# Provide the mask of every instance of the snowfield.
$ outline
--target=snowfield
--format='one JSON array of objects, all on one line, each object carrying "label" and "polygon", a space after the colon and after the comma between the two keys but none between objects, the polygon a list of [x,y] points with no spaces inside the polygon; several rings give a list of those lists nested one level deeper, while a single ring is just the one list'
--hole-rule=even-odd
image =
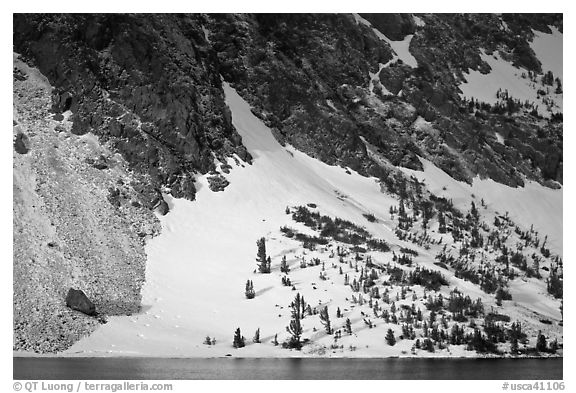
[{"label": "snowfield", "polygon": [[[304,233],[310,229],[296,223],[285,212],[285,208],[313,203],[321,214],[343,218],[363,226],[376,238],[385,240],[397,250],[399,246],[416,247],[411,243],[399,241],[393,232],[395,226],[388,213],[391,206],[398,206],[397,198],[382,192],[376,178],[367,178],[347,169],[327,165],[275,140],[270,130],[252,114],[249,105],[227,84],[223,84],[227,103],[231,109],[233,122],[254,160],[252,165],[229,159],[233,168],[226,178],[231,182],[224,192],[210,192],[206,177],[198,177],[198,193],[194,202],[165,196],[171,211],[161,218],[162,233],[147,244],[148,261],[141,314],[125,317],[113,317],[93,334],[76,343],[63,356],[126,356],[217,357],[231,355],[241,357],[339,356],[356,357],[419,356],[478,356],[475,352],[465,351],[463,346],[454,346],[431,353],[421,350],[415,355],[411,354],[412,340],[399,340],[395,346],[388,346],[384,338],[388,326],[393,329],[397,338],[401,334],[400,325],[387,324],[381,319],[368,315],[377,326],[371,329],[365,324],[361,309],[349,301],[353,293],[343,282],[336,266],[352,277],[358,274],[347,264],[340,264],[321,248],[311,252],[302,248],[301,243],[281,235],[279,227],[288,225]],[[483,197],[489,202],[490,212],[509,213],[519,223],[529,226],[533,221],[537,229],[550,234],[549,246],[562,253],[562,192],[549,190],[529,183],[525,189],[512,189],[489,181],[477,180],[472,187],[455,181],[424,160],[424,173],[406,171],[424,180],[433,192],[450,194],[457,206],[468,208],[470,199],[478,201]],[[289,305],[297,292],[301,293],[311,307],[327,305],[334,330],[341,329],[347,317],[351,320],[353,335],[342,334],[336,345],[344,347],[331,348],[334,338],[325,333],[317,314],[302,320],[304,337],[312,341],[300,351],[284,349],[271,343],[276,333],[280,344],[290,336],[286,331],[290,318]],[[529,322],[535,311],[559,321],[558,302],[542,294],[541,282],[518,282],[514,284],[515,300],[522,308],[506,301],[503,310],[516,319]],[[441,269],[452,286],[441,288],[446,297],[453,286],[482,299],[487,309],[494,304],[494,297],[484,294],[477,286],[454,277],[451,272]],[[266,237],[267,254],[272,258],[272,274],[256,273],[256,239]],[[280,284],[279,260],[285,255],[291,268],[289,276],[296,290]],[[299,268],[301,256],[308,261],[315,256],[325,261],[326,280],[319,280],[321,266]],[[423,249],[414,261],[433,268],[435,253]],[[237,327],[246,338],[246,348],[234,349],[230,343]],[[246,280],[253,280],[256,298],[248,300],[244,294]],[[392,254],[370,251],[377,263],[391,262]],[[252,343],[252,337],[259,327],[261,344]],[[206,335],[216,339],[216,345],[203,345]],[[372,213],[377,221],[369,222],[362,214]],[[337,306],[342,310],[345,318],[335,318]],[[411,304],[411,296],[397,304]]]},{"label": "snowfield", "polygon": [[357,23],[361,23],[371,28],[378,38],[388,43],[395,53],[397,55],[387,64],[391,64],[398,59],[402,60],[406,64],[413,68],[417,68],[418,64],[416,58],[410,53],[409,48],[413,35],[406,35],[403,40],[399,41],[394,41],[390,39],[377,29],[373,27],[371,23],[359,15],[355,13],[354,17]]},{"label": "snowfield", "polygon": [[[491,71],[487,74],[483,74],[479,71],[471,70],[465,77],[467,81],[459,86],[462,92],[461,97],[468,99],[473,99],[493,105],[502,100],[497,97],[498,90],[505,91],[507,90],[510,97],[519,100],[522,104],[526,101],[538,106],[538,112],[541,116],[549,117],[551,112],[563,112],[563,94],[556,94],[554,87],[544,86],[540,83],[540,76],[537,76],[536,82],[530,80],[528,76],[528,71],[522,68],[516,68],[509,62],[503,59],[495,52],[492,56],[482,51],[481,56],[482,60],[489,64]],[[550,100],[549,109],[542,96],[538,94],[538,89],[548,92],[544,97]]]},{"label": "snowfield", "polygon": [[554,76],[563,80],[563,35],[555,26],[549,26],[553,34],[542,33],[544,32],[534,31],[534,38],[530,46],[542,64],[542,70],[545,72],[549,70],[553,72]]},{"label": "snowfield", "polygon": [[548,247],[554,252],[563,256],[563,194],[562,189],[554,190],[531,181],[526,181],[525,187],[513,188],[496,182],[491,179],[485,179],[475,178],[472,185],[455,180],[428,160],[420,158],[424,168],[423,172],[402,168],[405,173],[413,176],[424,182],[432,193],[453,200],[454,205],[464,211],[468,209],[472,201],[478,206],[484,198],[488,209],[482,212],[489,217],[508,213],[512,220],[527,230],[532,226],[543,236],[548,235]]}]

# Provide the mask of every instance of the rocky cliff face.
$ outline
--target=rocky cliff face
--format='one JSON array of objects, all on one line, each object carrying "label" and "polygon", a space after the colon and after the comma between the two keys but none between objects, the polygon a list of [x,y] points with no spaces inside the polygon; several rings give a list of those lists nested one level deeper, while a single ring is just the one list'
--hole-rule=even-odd
[{"label": "rocky cliff face", "polygon": [[[540,79],[546,71],[528,44],[536,31],[550,32],[550,25],[562,30],[562,15],[361,14],[269,15],[44,15],[14,14],[14,51],[22,55],[14,74],[15,112],[14,194],[15,348],[44,352],[62,349],[95,326],[96,322],[62,308],[65,292],[73,284],[83,284],[103,314],[133,313],[138,309],[140,285],[144,277],[143,239],[159,230],[150,212],[155,207],[163,215],[168,210],[161,193],[194,200],[196,190],[193,177],[210,172],[212,190],[226,191],[227,156],[250,163],[252,159],[234,127],[223,97],[222,79],[232,84],[278,139],[327,163],[351,167],[363,174],[377,176],[393,193],[397,175],[392,176],[395,166],[422,169],[418,156],[429,159],[453,177],[469,183],[476,174],[512,186],[522,185],[526,178],[554,187],[562,181],[562,114],[545,118],[509,100],[493,106],[464,99],[459,88],[469,70],[491,71],[481,53],[497,53]],[[407,64],[391,47],[404,39],[416,64]],[[30,65],[46,76],[40,87],[30,84]]]},{"label": "rocky cliff face", "polygon": [[[222,99],[221,76],[241,92],[264,121],[274,129],[278,138],[329,163],[345,165],[372,175],[386,177],[387,170],[368,156],[363,139],[375,146],[390,163],[417,169],[421,166],[415,155],[425,156],[457,179],[469,181],[475,174],[514,186],[523,184],[523,178],[562,181],[562,151],[561,124],[535,118],[520,110],[505,113],[469,110],[469,103],[460,97],[458,87],[468,70],[490,71],[479,55],[481,50],[501,52],[514,63],[538,74],[544,71],[529,45],[535,30],[549,32],[552,25],[562,29],[562,15],[520,15],[394,14],[353,16],[344,14],[216,15],[14,15],[14,49],[38,66],[55,87],[52,107],[57,114],[69,109],[73,112],[73,132],[79,135],[91,131],[114,146],[137,171],[148,176],[152,186],[143,199],[146,205],[158,204],[160,187],[167,187],[174,196],[194,199],[194,173],[217,170],[216,162],[234,154],[249,163],[250,158],[230,122],[230,117]],[[376,29],[389,40],[401,40],[412,34],[409,49],[418,66],[408,66],[395,57],[390,44],[374,33]],[[433,136],[415,130],[414,123],[421,116],[437,131]],[[506,149],[498,145],[493,131],[509,136]],[[390,94],[383,94],[381,89],[371,89],[371,73]],[[358,21],[363,17],[372,27]]]},{"label": "rocky cliff face", "polygon": [[156,15],[152,16],[132,15],[16,15],[14,19],[14,49],[33,62],[55,87],[53,94],[53,109],[55,113],[72,111],[73,133],[79,136],[91,132],[120,152],[134,170],[148,178],[147,182],[139,185],[145,205],[153,206],[159,202],[161,186],[168,187],[173,196],[194,199],[194,171],[206,172],[214,168],[214,157],[236,154],[243,160],[250,161],[250,157],[241,143],[241,139],[231,125],[230,117],[224,105],[217,60],[204,36],[202,16]]},{"label": "rocky cliff face", "polygon": [[[378,37],[374,30],[351,15],[306,15],[208,16],[208,24],[224,77],[235,85],[256,109],[260,117],[276,130],[279,137],[326,162],[337,163],[378,176],[386,176],[384,168],[369,157],[361,137],[373,144],[391,164],[420,169],[416,154],[428,158],[455,178],[469,182],[476,174],[513,186],[522,185],[524,177],[541,181],[549,180],[562,181],[562,149],[561,124],[545,121],[521,111],[498,113],[490,110],[470,112],[468,103],[460,97],[458,86],[464,79],[463,73],[472,70],[491,71],[480,57],[481,50],[499,51],[508,54],[514,63],[536,73],[542,72],[540,63],[529,46],[535,28],[550,32],[548,25],[562,26],[562,18],[554,15],[422,15],[417,26],[413,15],[384,15],[363,15],[389,40],[402,40],[409,34],[414,34],[408,48],[417,61],[417,67],[410,66],[393,57],[390,45]],[[425,119],[436,132],[432,134],[414,129],[417,117]],[[511,136],[508,148],[501,148],[494,136],[494,130]],[[371,88],[370,72],[375,74],[389,95]]]}]

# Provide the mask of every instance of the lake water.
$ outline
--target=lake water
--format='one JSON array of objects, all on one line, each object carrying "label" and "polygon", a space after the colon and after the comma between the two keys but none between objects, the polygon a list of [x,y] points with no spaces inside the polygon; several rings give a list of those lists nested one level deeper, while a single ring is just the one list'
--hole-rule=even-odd
[{"label": "lake water", "polygon": [[255,359],[251,358],[237,359],[223,358],[211,359],[120,358],[14,358],[13,378],[19,380],[32,379],[37,380],[52,379],[63,380],[86,379],[170,380],[219,379],[378,379],[386,380],[437,379],[459,380],[466,379],[504,380],[527,379],[533,380],[544,379],[558,380],[563,378],[563,362],[562,358],[546,359],[401,359],[397,358],[377,359]]}]

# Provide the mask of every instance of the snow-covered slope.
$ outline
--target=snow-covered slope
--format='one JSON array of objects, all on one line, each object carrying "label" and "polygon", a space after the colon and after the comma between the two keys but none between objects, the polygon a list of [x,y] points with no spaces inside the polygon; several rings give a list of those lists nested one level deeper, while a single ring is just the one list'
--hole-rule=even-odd
[{"label": "snow-covered slope", "polygon": [[[523,103],[527,101],[538,107],[538,114],[549,118],[551,112],[563,112],[563,95],[555,93],[554,87],[543,86],[540,81],[540,76],[531,81],[528,71],[522,68],[516,68],[509,62],[503,59],[495,52],[492,56],[482,51],[481,56],[482,60],[489,64],[491,71],[487,74],[483,74],[479,71],[471,70],[465,77],[467,81],[459,86],[462,92],[462,97],[488,103],[492,105],[502,100],[497,97],[498,90],[507,91],[509,96]],[[539,58],[546,65],[552,64],[558,61],[547,57],[549,53],[541,50]],[[538,94],[538,90],[545,91],[545,95]]]},{"label": "snow-covered slope", "polygon": [[423,172],[403,168],[404,172],[425,182],[429,190],[433,193],[453,200],[455,206],[465,211],[470,207],[472,200],[478,206],[483,198],[488,208],[484,214],[494,214],[504,215],[508,213],[511,218],[525,229],[529,229],[533,224],[535,230],[539,231],[542,237],[549,235],[548,245],[551,250],[559,255],[563,255],[563,240],[562,236],[563,222],[563,196],[562,189],[556,190],[551,189],[534,182],[527,181],[525,187],[514,188],[486,179],[475,178],[472,185],[455,180],[428,160],[420,158],[424,168]]},{"label": "snow-covered slope", "polygon": [[[125,318],[114,317],[95,333],[72,347],[67,353],[96,354],[119,354],[205,356],[222,356],[231,351],[230,344],[234,330],[240,326],[243,333],[249,340],[257,328],[261,327],[263,342],[269,342],[277,332],[282,339],[290,317],[286,307],[295,294],[290,288],[282,287],[277,276],[252,274],[255,268],[256,238],[268,235],[290,220],[284,211],[286,206],[315,203],[326,213],[355,221],[365,220],[361,213],[385,211],[397,201],[381,193],[377,182],[339,167],[331,167],[292,149],[282,147],[273,137],[270,131],[252,114],[248,105],[233,89],[225,85],[227,103],[231,108],[234,125],[242,135],[244,144],[254,157],[254,165],[235,166],[227,177],[231,184],[221,193],[210,192],[205,178],[199,179],[197,200],[193,202],[167,198],[172,210],[162,220],[162,234],[148,244],[147,280],[143,293],[143,314]],[[241,355],[263,355],[271,351],[279,355],[279,348],[269,345],[245,347]],[[286,253],[291,243],[286,239],[279,239],[284,248],[268,246],[277,272],[280,253]],[[310,304],[318,304],[318,292],[309,287],[298,288]],[[251,300],[244,298],[244,286],[247,279],[253,280],[257,297]],[[392,238],[392,233],[384,224],[371,228],[385,238]],[[217,346],[201,345],[206,335],[217,338]],[[296,263],[293,255],[288,255],[288,262]],[[316,276],[303,281],[317,281]],[[288,351],[282,351],[281,356],[289,356]],[[297,275],[292,280],[298,282]]]},{"label": "snow-covered slope", "polygon": [[[243,142],[254,158],[253,166],[228,161],[234,167],[226,177],[231,182],[224,192],[210,192],[205,176],[199,178],[197,200],[193,202],[166,197],[171,209],[162,219],[162,233],[147,245],[148,262],[142,314],[129,317],[115,317],[93,334],[74,345],[65,355],[95,356],[124,355],[157,356],[300,356],[312,355],[333,356],[410,356],[412,340],[400,340],[393,348],[384,341],[385,328],[392,327],[397,337],[402,333],[398,324],[387,324],[370,316],[378,327],[371,329],[366,325],[362,308],[352,304],[350,287],[342,285],[343,276],[338,273],[338,267],[351,276],[359,275],[351,265],[339,263],[321,248],[315,251],[306,250],[295,240],[280,236],[279,227],[289,224],[304,233],[310,229],[293,222],[285,207],[313,203],[321,214],[343,218],[362,225],[375,237],[389,242],[395,248],[412,245],[396,239],[388,210],[397,204],[397,199],[382,192],[376,180],[339,167],[329,166],[289,147],[280,146],[266,126],[252,114],[248,104],[229,85],[224,84],[227,103],[230,107],[234,126],[242,136]],[[338,340],[338,348],[330,348],[335,342],[333,337],[325,333],[316,314],[303,319],[304,336],[312,341],[301,351],[287,350],[270,343],[277,333],[280,343],[289,338],[286,330],[290,317],[288,306],[297,292],[301,293],[311,306],[328,305],[334,329],[341,329],[345,319],[335,317],[337,306],[351,320],[353,333]],[[272,257],[272,274],[256,274],[256,238],[267,237],[267,253]],[[495,303],[476,286],[457,278],[449,271],[443,272],[450,282],[474,296],[484,297],[486,305]],[[463,346],[452,346],[450,350],[423,352],[423,356],[477,356],[474,352],[464,350]],[[291,267],[290,278],[297,291],[280,283],[279,264],[283,255]],[[325,261],[327,280],[319,279],[320,265],[303,269],[299,267],[302,256],[308,261],[315,256]],[[231,347],[232,335],[239,327],[249,344],[238,351]],[[544,297],[541,308],[556,320],[560,319],[555,302]],[[421,249],[417,262],[433,268],[434,253]],[[535,284],[517,288],[519,302],[534,292]],[[244,294],[246,280],[253,280],[256,298],[248,300]],[[380,263],[392,262],[392,254],[372,251],[371,255]],[[532,311],[520,312],[509,304],[510,315],[524,320]],[[445,181],[426,165],[427,179],[438,179],[438,186]],[[460,194],[463,202],[468,195],[463,186],[453,190],[457,199]],[[250,343],[257,328],[261,334],[261,344]],[[202,344],[206,336],[217,339],[215,345]],[[376,220],[370,223],[362,214],[372,213]],[[447,296],[451,287],[444,287],[443,292]],[[418,298],[422,299],[422,290],[417,288]],[[460,183],[451,182],[450,188]]]},{"label": "snow-covered slope", "polygon": [[554,76],[563,80],[563,35],[555,26],[549,26],[553,34],[549,34],[538,31],[534,31],[534,38],[530,46],[542,64],[542,70],[545,72],[549,70],[553,72]]}]

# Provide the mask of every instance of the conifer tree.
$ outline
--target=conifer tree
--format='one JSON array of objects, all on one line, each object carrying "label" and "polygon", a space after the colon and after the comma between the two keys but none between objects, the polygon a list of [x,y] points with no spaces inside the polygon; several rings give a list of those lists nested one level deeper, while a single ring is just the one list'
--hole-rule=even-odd
[{"label": "conifer tree", "polygon": [[479,217],[479,213],[473,201],[471,203],[471,212],[470,210],[471,216],[476,220],[474,221],[478,221]]},{"label": "conifer tree", "polygon": [[342,316],[342,314],[340,309],[338,306],[337,310],[336,315],[337,318],[341,318]]},{"label": "conifer tree", "polygon": [[245,346],[245,339],[241,334],[240,328],[237,328],[234,335],[233,342],[233,347],[236,348],[241,348]]},{"label": "conifer tree", "polygon": [[519,349],[518,343],[518,339],[516,337],[512,337],[511,341],[510,352],[512,354],[517,354]]},{"label": "conifer tree", "polygon": [[281,272],[287,274],[288,274],[290,270],[287,264],[286,256],[284,255],[282,258],[280,269]]},{"label": "conifer tree", "polygon": [[247,280],[245,288],[245,295],[247,299],[251,299],[255,297],[255,292],[253,287],[253,283],[251,280]]},{"label": "conifer tree", "polygon": [[351,322],[349,318],[347,318],[345,325],[345,330],[350,336],[352,333]]},{"label": "conifer tree", "polygon": [[258,247],[257,255],[258,269],[260,273],[270,273],[270,268],[271,262],[270,258],[266,256],[265,238],[263,237],[257,240],[257,249]]},{"label": "conifer tree", "polygon": [[551,342],[549,351],[552,353],[556,353],[559,347],[557,340],[556,338],[555,340]]},{"label": "conifer tree", "polygon": [[320,318],[321,322],[324,326],[327,334],[332,334],[332,330],[330,321],[329,317],[328,308],[326,305],[321,311],[320,314]]},{"label": "conifer tree", "polygon": [[261,342],[260,339],[260,328],[257,328],[257,329],[253,338],[253,342],[255,343],[259,343]]},{"label": "conifer tree", "polygon": [[540,352],[547,352],[548,348],[547,347],[546,337],[539,331],[537,339],[536,349]]},{"label": "conifer tree", "polygon": [[388,345],[392,346],[395,345],[396,341],[393,330],[389,328],[388,330],[385,338]]},{"label": "conifer tree", "polygon": [[438,219],[439,223],[439,227],[438,232],[441,233],[446,233],[446,223],[444,215],[441,210],[440,212],[439,210]]},{"label": "conifer tree", "polygon": [[265,270],[266,268],[266,273],[270,273],[271,269],[271,258],[272,257],[268,256],[266,261]]},{"label": "conifer tree", "polygon": [[303,318],[304,308],[304,300],[298,292],[294,300],[290,305],[291,313],[292,318],[288,327],[286,327],[287,332],[291,334],[290,341],[289,339],[288,346],[289,348],[293,348],[300,349],[302,345],[301,340],[300,340],[303,330],[300,320]]}]

